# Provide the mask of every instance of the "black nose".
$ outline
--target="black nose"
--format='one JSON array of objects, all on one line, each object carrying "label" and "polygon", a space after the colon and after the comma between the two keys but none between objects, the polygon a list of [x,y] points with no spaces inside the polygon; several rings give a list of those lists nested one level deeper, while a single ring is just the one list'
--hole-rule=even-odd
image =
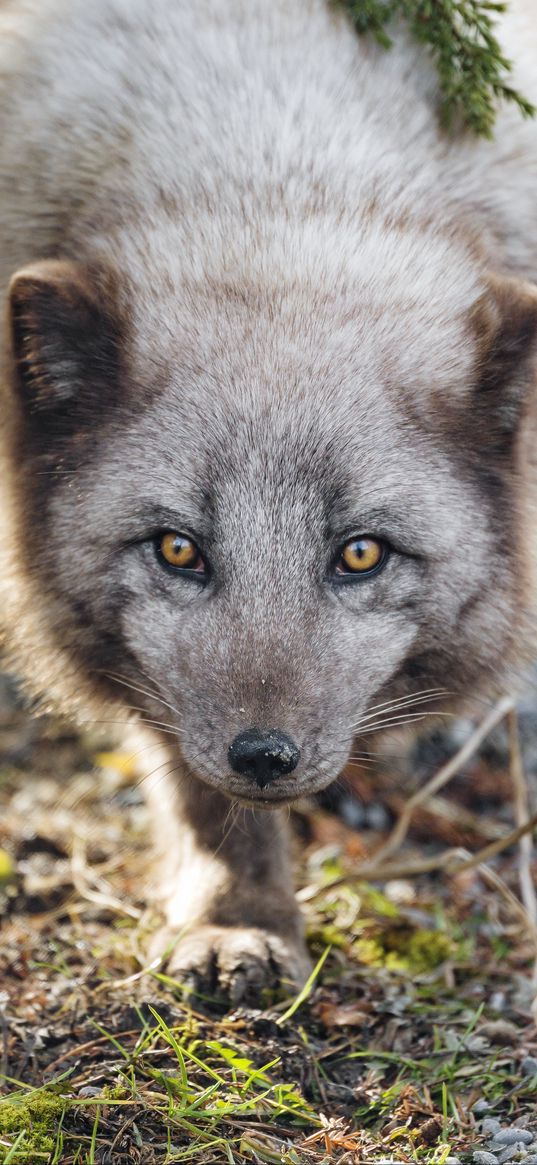
[{"label": "black nose", "polygon": [[285,734],[276,730],[263,731],[256,729],[251,729],[238,734],[228,749],[228,759],[233,770],[247,776],[253,780],[262,788],[281,776],[289,773],[295,769],[300,759],[300,751],[292,739]]}]

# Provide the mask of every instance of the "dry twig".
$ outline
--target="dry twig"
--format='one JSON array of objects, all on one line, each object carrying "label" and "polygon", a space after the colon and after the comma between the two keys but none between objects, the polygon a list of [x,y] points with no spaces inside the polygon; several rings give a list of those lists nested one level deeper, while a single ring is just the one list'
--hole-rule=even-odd
[{"label": "dry twig", "polygon": [[437,772],[432,778],[409,799],[401,815],[387,841],[374,855],[375,863],[379,864],[399,849],[407,835],[415,809],[448,783],[473,756],[482,742],[490,733],[514,708],[513,700],[509,697],[501,698],[454,756],[444,765]]},{"label": "dry twig", "polygon": [[138,921],[142,916],[142,911],[119,899],[109,891],[105,883],[101,882],[102,890],[93,890],[90,884],[94,879],[91,869],[87,864],[83,839],[76,833],[73,838],[71,864],[72,880],[77,893],[84,899],[121,915],[126,915]]},{"label": "dry twig", "polygon": [[[510,744],[510,773],[513,785],[515,818],[518,826],[525,825],[529,819],[528,791],[524,771],[520,743],[517,711],[513,708],[508,715],[508,721]],[[534,930],[537,934],[537,897],[533,880],[531,866],[533,854],[532,838],[528,831],[520,835],[519,844],[519,877],[521,898],[528,917],[532,922]],[[537,962],[534,974],[535,985],[537,986]]]}]

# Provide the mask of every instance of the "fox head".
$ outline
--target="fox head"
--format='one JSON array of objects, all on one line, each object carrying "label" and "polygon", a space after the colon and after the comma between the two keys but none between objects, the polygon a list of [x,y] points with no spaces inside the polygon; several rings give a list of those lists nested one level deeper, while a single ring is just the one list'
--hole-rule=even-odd
[{"label": "fox head", "polygon": [[333,780],[349,758],[354,738],[481,690],[498,687],[526,637],[532,557],[526,534],[527,457],[537,320],[537,294],[531,286],[487,274],[462,245],[437,233],[423,240],[417,231],[411,240],[373,232],[344,276],[284,255],[280,267],[231,264],[226,273],[175,269],[168,244],[136,266],[43,260],[16,273],[10,287],[6,387],[9,439],[6,464],[12,496],[9,543],[16,643],[29,681],[74,704],[80,691],[122,703],[178,747],[187,770],[233,797],[275,803],[313,792]]}]

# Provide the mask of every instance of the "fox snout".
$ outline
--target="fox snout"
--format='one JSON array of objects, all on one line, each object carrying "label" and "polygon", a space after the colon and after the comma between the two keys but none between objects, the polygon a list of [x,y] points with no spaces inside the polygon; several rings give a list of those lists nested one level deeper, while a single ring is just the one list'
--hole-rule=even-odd
[{"label": "fox snout", "polygon": [[264,731],[255,728],[239,733],[234,739],[228,750],[228,760],[233,771],[247,777],[262,790],[280,777],[291,773],[298,765],[300,758],[300,750],[293,740],[285,733],[272,729]]}]

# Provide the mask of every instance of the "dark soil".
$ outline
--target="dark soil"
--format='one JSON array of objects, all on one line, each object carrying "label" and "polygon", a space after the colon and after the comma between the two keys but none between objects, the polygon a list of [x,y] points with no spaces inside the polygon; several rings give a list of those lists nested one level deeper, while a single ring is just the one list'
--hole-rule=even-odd
[{"label": "dark soil", "polygon": [[[319,804],[300,805],[294,816],[301,895],[314,962],[330,951],[305,1000],[287,1019],[290,1000],[260,999],[256,1010],[227,1011],[224,1001],[183,997],[180,986],[147,965],[147,940],[158,919],[146,896],[150,866],[146,814],[132,762],[109,742],[46,720],[33,721],[6,679],[0,680],[0,1163],[54,1165],[159,1165],[184,1160],[207,1162],[350,1162],[471,1160],[474,1151],[492,1140],[480,1127],[483,1117],[537,1132],[537,1036],[532,1010],[535,943],[531,925],[509,894],[518,898],[518,850],[512,847],[494,860],[490,879],[474,868],[456,876],[438,873],[416,879],[405,874],[418,857],[434,855],[455,844],[475,851],[514,826],[505,734],[498,731],[466,770],[416,814],[415,826],[399,855],[401,872],[388,883],[355,883],[352,872],[385,838],[412,785],[430,776],[469,726],[431,735],[409,756],[364,770],[348,769],[345,781]],[[537,721],[529,701],[520,713],[532,810],[536,809]]]}]

